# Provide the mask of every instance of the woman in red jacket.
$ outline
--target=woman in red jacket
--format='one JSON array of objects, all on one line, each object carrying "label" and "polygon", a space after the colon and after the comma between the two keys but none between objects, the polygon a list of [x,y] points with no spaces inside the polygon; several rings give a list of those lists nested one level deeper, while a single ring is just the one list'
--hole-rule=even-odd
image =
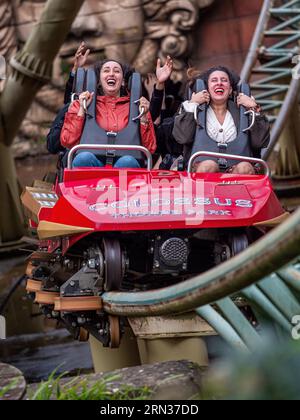
[{"label": "woman in red jacket", "polygon": [[[125,81],[126,71],[122,65],[116,61],[106,61],[94,69],[99,72],[99,82],[100,94],[97,98],[96,113],[96,118],[98,125],[107,131],[118,132],[125,128],[128,123],[130,100]],[[61,135],[61,144],[65,147],[69,149],[78,144],[79,144],[85,121],[84,100],[87,100],[87,107],[91,104],[94,94],[87,91],[80,94],[79,100],[72,103],[66,115],[64,124]],[[156,151],[156,141],[153,123],[149,111],[149,103],[143,96],[140,100],[140,106],[145,108],[146,112],[141,119],[140,130],[142,145],[152,153]],[[73,167],[100,167],[104,166],[104,161],[96,157],[92,152],[83,152],[76,156],[73,162]],[[136,168],[140,167],[138,161],[130,155],[120,157],[113,166],[119,168],[124,167]],[[164,67],[158,66],[159,72],[158,83],[162,83],[169,77],[173,63],[167,62]]]}]

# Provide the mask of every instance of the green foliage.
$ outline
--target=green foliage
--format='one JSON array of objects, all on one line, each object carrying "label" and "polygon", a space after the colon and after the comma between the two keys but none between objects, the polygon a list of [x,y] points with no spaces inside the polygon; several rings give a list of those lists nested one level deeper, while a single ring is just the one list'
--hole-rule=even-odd
[{"label": "green foliage", "polygon": [[300,342],[292,341],[287,339],[280,343],[278,340],[270,339],[250,355],[232,354],[230,358],[216,366],[212,369],[209,375],[201,397],[203,399],[255,400],[300,400]]},{"label": "green foliage", "polygon": [[41,383],[40,385],[33,395],[29,396],[29,400],[112,400],[145,400],[151,395],[151,391],[147,387],[137,388],[125,385],[113,388],[108,386],[111,383],[121,378],[117,376],[109,376],[100,381],[93,382],[88,378],[86,377],[82,379],[74,378],[69,381],[62,384],[61,381],[68,373],[64,373],[56,377],[57,368],[49,377],[47,381]]}]

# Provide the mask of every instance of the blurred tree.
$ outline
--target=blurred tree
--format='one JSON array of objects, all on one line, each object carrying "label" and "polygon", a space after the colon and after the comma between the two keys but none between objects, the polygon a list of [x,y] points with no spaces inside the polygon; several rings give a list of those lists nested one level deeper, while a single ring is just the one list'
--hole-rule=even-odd
[{"label": "blurred tree", "polygon": [[10,73],[0,98],[0,247],[18,241],[24,233],[24,227],[21,207],[19,199],[19,190],[14,163],[10,148],[14,138],[36,94],[41,87],[50,80],[52,71],[52,63],[65,39],[78,12],[85,0],[48,0],[40,20],[36,25],[23,49],[12,58]]}]

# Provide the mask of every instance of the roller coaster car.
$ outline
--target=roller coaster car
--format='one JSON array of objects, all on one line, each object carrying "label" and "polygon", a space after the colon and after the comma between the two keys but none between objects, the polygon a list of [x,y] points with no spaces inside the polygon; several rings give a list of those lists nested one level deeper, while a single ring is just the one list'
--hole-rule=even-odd
[{"label": "roller coaster car", "polygon": [[[186,171],[170,171],[152,170],[152,157],[148,150],[126,137],[131,130],[136,135],[139,128],[137,99],[141,96],[139,75],[134,74],[132,82],[129,126],[120,134],[102,132],[95,122],[95,101],[90,107],[81,143],[68,153],[68,167],[64,170],[62,181],[51,187],[39,184],[32,188],[26,188],[22,197],[23,203],[29,213],[30,225],[37,233],[40,242],[37,251],[32,254],[27,270],[28,279],[27,291],[34,294],[36,302],[40,304],[47,316],[63,320],[76,337],[86,339],[88,330],[106,346],[118,347],[122,326],[117,318],[109,316],[102,311],[101,296],[105,291],[134,291],[160,288],[181,281],[207,270],[239,253],[264,233],[266,229],[280,223],[287,216],[272,190],[267,163],[258,158],[242,158],[262,167],[264,174],[248,176],[224,173],[202,174],[192,172],[194,162],[205,157],[240,161],[242,157],[208,152],[197,152],[191,157]],[[117,169],[107,166],[100,168],[72,168],[73,156],[83,150],[92,150],[98,155],[108,158],[121,156],[124,152],[132,154],[142,162],[145,155],[146,169]],[[239,136],[245,136],[249,121],[242,109]],[[95,85],[94,75],[89,70],[85,77],[85,87],[92,91],[90,84]],[[104,138],[103,144],[97,144],[97,136]]]}]

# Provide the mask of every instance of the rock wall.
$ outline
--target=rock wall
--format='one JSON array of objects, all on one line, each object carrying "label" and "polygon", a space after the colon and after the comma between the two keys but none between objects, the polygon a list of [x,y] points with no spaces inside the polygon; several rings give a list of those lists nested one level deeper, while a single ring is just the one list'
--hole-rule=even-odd
[{"label": "rock wall", "polygon": [[251,42],[263,1],[264,0],[252,0],[251,2],[244,0],[216,0],[213,7],[207,11],[207,13],[200,19],[195,36],[195,45],[198,47],[193,51],[191,62],[199,68],[204,69],[212,65],[221,64],[228,66],[240,73],[246,55],[247,55],[249,46]]}]

